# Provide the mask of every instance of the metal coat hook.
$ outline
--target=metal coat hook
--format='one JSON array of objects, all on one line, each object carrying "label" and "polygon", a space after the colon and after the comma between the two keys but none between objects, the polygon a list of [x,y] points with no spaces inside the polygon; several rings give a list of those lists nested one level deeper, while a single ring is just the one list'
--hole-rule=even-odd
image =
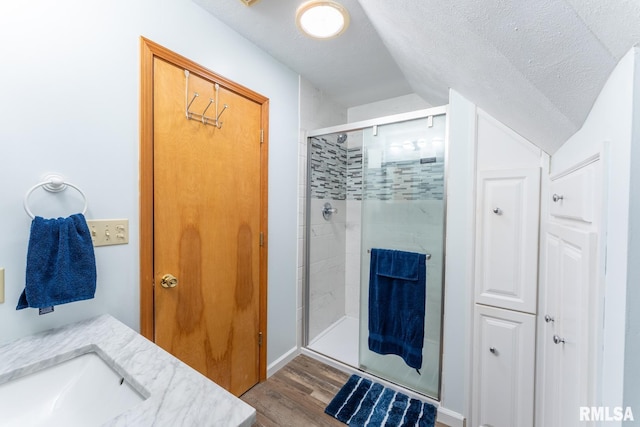
[{"label": "metal coat hook", "polygon": [[[211,125],[215,126],[219,129],[221,128],[223,123],[219,120],[224,111],[229,107],[225,103],[222,110],[218,112],[218,108],[219,104],[218,100],[219,88],[219,84],[215,82],[214,86],[215,98],[209,98],[209,102],[201,114],[190,111],[191,106],[195,100],[199,96],[198,92],[194,92],[193,96],[189,102],[189,71],[185,69],[185,115],[188,120],[196,120],[200,121],[205,125]],[[206,116],[206,113],[214,102],[216,113],[215,118]]]},{"label": "metal coat hook", "polygon": [[[207,106],[204,110],[202,114],[202,120],[203,124],[207,124],[207,122],[208,118],[205,116],[206,112],[214,101],[211,97],[209,103]],[[217,119],[216,120],[217,122]]]},{"label": "metal coat hook", "polygon": [[[190,102],[188,104],[186,108],[186,117],[191,119],[189,109],[192,104],[199,95],[197,92],[194,92],[194,95]],[[188,73],[187,71],[186,73]]]},{"label": "metal coat hook", "polygon": [[218,83],[217,82],[214,86],[215,90],[215,95],[216,99],[215,104],[216,102],[216,116],[215,123],[216,127],[221,128],[222,124],[219,120],[224,111],[228,108],[228,104],[224,104],[224,106],[222,110],[218,113],[218,109],[219,103],[218,98],[219,92],[219,88],[220,88]]},{"label": "metal coat hook", "polygon": [[216,126],[219,128],[221,128],[222,124],[223,123],[219,121],[219,119],[222,114],[228,107],[228,105],[226,104],[224,104],[223,108],[217,116],[216,119]]}]

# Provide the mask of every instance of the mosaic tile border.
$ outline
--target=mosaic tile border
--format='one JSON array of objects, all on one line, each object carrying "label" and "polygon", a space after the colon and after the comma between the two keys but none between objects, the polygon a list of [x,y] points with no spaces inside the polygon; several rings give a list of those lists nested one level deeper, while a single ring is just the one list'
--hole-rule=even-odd
[{"label": "mosaic tile border", "polygon": [[343,144],[338,144],[336,135],[328,135],[321,137],[311,137],[309,150],[311,174],[310,186],[312,198],[342,200],[376,200],[442,200],[444,196],[444,163],[442,158],[432,158],[382,163],[380,168],[366,168],[366,179],[363,181],[363,153],[361,147],[347,149]]}]

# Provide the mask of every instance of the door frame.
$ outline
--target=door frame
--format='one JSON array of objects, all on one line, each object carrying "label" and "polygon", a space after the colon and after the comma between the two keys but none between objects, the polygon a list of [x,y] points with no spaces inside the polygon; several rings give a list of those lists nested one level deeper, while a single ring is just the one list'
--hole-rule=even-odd
[{"label": "door frame", "polygon": [[153,157],[154,149],[153,96],[154,84],[153,79],[154,59],[159,58],[177,66],[186,69],[204,79],[211,81],[261,105],[261,121],[262,137],[260,147],[261,187],[260,230],[263,235],[260,248],[259,263],[259,330],[262,334],[259,349],[259,381],[266,380],[267,330],[267,280],[268,240],[268,153],[269,99],[255,92],[225,78],[166,48],[141,36],[140,41],[140,139],[140,217],[140,334],[154,342],[155,323],[154,318],[154,211],[153,205],[154,183]]}]

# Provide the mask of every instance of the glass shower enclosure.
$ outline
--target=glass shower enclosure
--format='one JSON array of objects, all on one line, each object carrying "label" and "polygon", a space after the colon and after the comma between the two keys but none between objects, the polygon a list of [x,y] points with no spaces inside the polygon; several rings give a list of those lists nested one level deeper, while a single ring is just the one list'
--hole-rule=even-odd
[{"label": "glass shower enclosure", "polygon": [[[345,364],[436,399],[440,398],[444,264],[444,241],[446,199],[446,106],[308,132],[306,210],[305,221],[306,241],[304,293],[304,343],[308,349]],[[426,260],[426,281],[419,286],[424,286],[424,312],[412,317],[425,328],[422,343],[422,363],[419,369],[409,366],[399,355],[377,353],[369,348],[370,308],[377,303],[370,294],[371,249],[383,249],[423,255]]]}]

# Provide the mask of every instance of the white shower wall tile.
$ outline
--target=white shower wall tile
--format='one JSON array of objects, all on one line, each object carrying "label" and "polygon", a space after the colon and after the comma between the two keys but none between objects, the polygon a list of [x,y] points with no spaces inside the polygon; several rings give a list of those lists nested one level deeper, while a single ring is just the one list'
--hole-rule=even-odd
[{"label": "white shower wall tile", "polygon": [[345,249],[347,253],[360,253],[361,243],[361,209],[362,203],[358,200],[349,200],[347,203],[347,215],[346,230],[347,236],[346,247]]},{"label": "white shower wall tile", "polygon": [[340,278],[341,272],[339,268],[334,270],[323,270],[318,276],[310,275],[310,283],[315,284],[325,279],[327,284],[320,289],[315,286],[311,291],[310,297],[311,301],[309,315],[310,315],[309,334],[310,339],[314,338],[338,319],[344,316],[344,285],[335,286],[336,281]]},{"label": "white shower wall tile", "polygon": [[[298,224],[298,249],[297,254],[298,258],[297,262],[298,270],[297,282],[298,306],[299,308],[303,307],[303,296],[305,255],[306,223],[306,183],[307,155],[306,132],[301,130],[299,134],[298,153],[298,168],[299,172],[298,181],[298,214],[297,218]],[[299,336],[301,336],[302,326],[300,323],[298,326]]]},{"label": "white shower wall tile", "polygon": [[[443,236],[441,225],[443,221],[444,210],[442,200],[402,201],[391,201],[369,200],[364,203],[363,209],[364,215],[363,220],[367,228],[366,235],[367,243],[372,247],[391,249],[431,254],[431,258],[427,263],[427,284],[425,315],[425,339],[438,342],[440,338],[442,291]],[[368,273],[369,265],[367,256],[362,270],[362,274]]]},{"label": "white shower wall tile", "polygon": [[345,311],[347,316],[351,317],[355,317],[359,316],[360,310],[360,300],[359,302],[360,294],[360,283],[345,283]]},{"label": "white shower wall tile", "polygon": [[[305,257],[305,250],[301,250],[299,245],[298,252],[298,263],[297,286],[296,290],[297,294],[296,339],[296,346],[301,347],[304,343],[303,337],[304,335],[304,323],[303,319],[304,307],[304,283],[305,277],[304,273]],[[306,199],[306,173],[298,173],[298,214],[297,218],[298,224],[298,242],[304,249],[306,234],[306,223],[305,219]],[[307,151],[305,137],[306,132],[301,131],[299,136],[298,153],[298,170],[306,170],[306,159]],[[304,175],[304,179],[299,178]]]},{"label": "white shower wall tile", "polygon": [[304,303],[303,298],[304,294],[302,286],[304,285],[304,266],[299,266],[297,270],[298,277],[297,282],[298,286],[297,293],[297,307],[301,309],[304,305]]},{"label": "white shower wall tile", "polygon": [[[309,279],[309,298],[310,302],[309,313],[309,339],[315,338],[318,334],[345,315],[345,234],[346,200],[312,199],[310,209]],[[332,215],[328,221],[323,218],[322,213],[323,205],[328,202],[337,209],[337,213]]]},{"label": "white shower wall tile", "polygon": [[307,175],[307,165],[306,156],[299,156],[298,178],[298,182],[302,184],[306,185]]},{"label": "white shower wall tile", "polygon": [[358,318],[360,310],[360,285],[361,287],[360,274],[361,246],[361,208],[362,202],[358,200],[347,200],[347,207],[346,239],[345,252],[345,309],[347,316]]},{"label": "white shower wall tile", "polygon": [[299,307],[297,310],[297,336],[296,343],[298,347],[302,347],[303,345],[303,316],[304,310],[303,312],[303,307]]}]

